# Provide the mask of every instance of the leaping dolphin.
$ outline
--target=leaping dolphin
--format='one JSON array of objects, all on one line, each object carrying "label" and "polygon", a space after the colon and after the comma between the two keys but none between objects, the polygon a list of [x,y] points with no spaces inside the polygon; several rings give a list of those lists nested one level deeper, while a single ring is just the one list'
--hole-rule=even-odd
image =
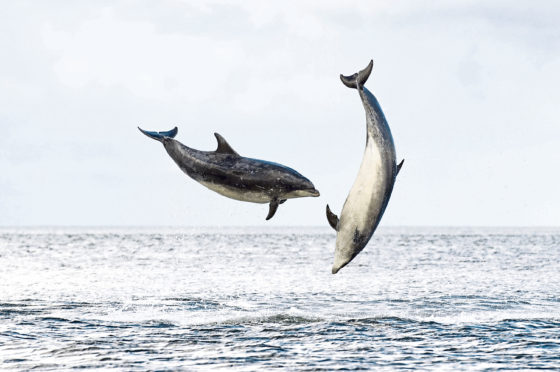
[{"label": "leaping dolphin", "polygon": [[342,210],[340,219],[333,213],[327,204],[326,210],[328,222],[337,232],[335,255],[331,273],[335,274],[361,252],[371,238],[379,223],[387,206],[398,173],[404,161],[396,165],[396,152],[391,132],[382,110],[376,98],[364,85],[373,69],[373,59],[365,69],[350,76],[339,75],[343,84],[350,88],[357,89],[366,113],[367,132],[365,149],[362,161],[357,177],[345,202]]},{"label": "leaping dolphin", "polygon": [[311,182],[306,178],[293,169],[276,163],[255,159],[240,156],[219,133],[214,133],[218,143],[216,151],[202,151],[190,148],[174,139],[178,131],[177,127],[169,131],[159,132],[146,131],[138,128],[145,135],[162,143],[167,152],[183,172],[209,189],[227,197],[238,200],[256,203],[269,203],[269,212],[265,220],[271,219],[280,205],[288,199],[311,196],[316,197],[320,195]]}]

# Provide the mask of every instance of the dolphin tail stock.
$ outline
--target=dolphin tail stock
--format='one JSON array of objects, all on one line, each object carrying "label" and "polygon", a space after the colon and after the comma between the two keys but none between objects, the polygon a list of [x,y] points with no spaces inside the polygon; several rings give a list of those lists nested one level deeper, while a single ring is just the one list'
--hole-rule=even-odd
[{"label": "dolphin tail stock", "polygon": [[366,68],[358,72],[348,76],[340,75],[340,78],[343,84],[350,88],[361,89],[369,77],[371,73],[373,66],[373,60],[370,60],[370,62]]},{"label": "dolphin tail stock", "polygon": [[152,131],[148,131],[144,130],[139,127],[138,128],[142,133],[151,138],[157,140],[161,142],[166,138],[173,138],[177,135],[178,131],[178,127],[174,127],[172,130],[166,131],[162,131],[158,132]]}]

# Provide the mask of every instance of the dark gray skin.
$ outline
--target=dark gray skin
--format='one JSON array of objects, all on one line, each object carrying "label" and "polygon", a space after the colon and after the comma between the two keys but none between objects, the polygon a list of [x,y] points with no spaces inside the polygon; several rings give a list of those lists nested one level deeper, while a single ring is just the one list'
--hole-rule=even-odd
[{"label": "dark gray skin", "polygon": [[279,205],[288,199],[309,196],[318,197],[320,193],[309,180],[291,168],[276,163],[255,159],[240,156],[227,142],[221,135],[215,133],[218,144],[218,148],[214,151],[201,151],[187,147],[173,138],[177,133],[177,128],[166,132],[152,132],[143,130],[139,128],[142,133],[161,142],[169,155],[181,169],[185,173],[199,183],[220,194],[233,199],[256,203],[270,203],[267,220],[273,217]]}]

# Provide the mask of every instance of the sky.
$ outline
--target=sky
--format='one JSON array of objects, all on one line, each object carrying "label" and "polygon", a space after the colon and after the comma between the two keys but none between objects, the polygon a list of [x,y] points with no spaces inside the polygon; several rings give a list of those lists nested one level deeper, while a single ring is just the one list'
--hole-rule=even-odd
[{"label": "sky", "polygon": [[[21,1],[0,2],[0,226],[57,225],[164,225],[187,226],[255,225],[259,226],[326,225],[325,204],[338,214],[358,172],[365,145],[365,116],[357,92],[341,85],[339,73],[351,74],[365,67],[371,58],[375,64],[366,86],[377,96],[391,128],[398,158],[406,158],[381,225],[560,226],[560,103],[560,3],[555,1],[256,1]],[[320,190],[321,197],[288,200],[270,221],[265,221],[269,206],[231,200],[208,190],[182,173],[160,145],[137,131],[137,125],[149,130],[168,130],[178,125],[177,139],[189,147],[208,151],[217,148],[213,132],[221,133],[240,155],[278,162],[298,170]]]}]

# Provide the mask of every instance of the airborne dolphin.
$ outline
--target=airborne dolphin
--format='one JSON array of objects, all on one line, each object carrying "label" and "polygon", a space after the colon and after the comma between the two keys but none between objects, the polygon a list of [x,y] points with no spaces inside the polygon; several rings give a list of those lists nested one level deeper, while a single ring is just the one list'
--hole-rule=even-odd
[{"label": "airborne dolphin", "polygon": [[396,152],[391,132],[381,108],[376,98],[364,85],[370,75],[374,61],[370,61],[369,65],[363,70],[350,76],[339,75],[343,84],[350,88],[357,89],[366,113],[367,132],[366,145],[361,165],[357,177],[345,202],[342,210],[340,219],[333,213],[327,204],[326,210],[329,223],[337,232],[336,247],[332,273],[335,274],[363,250],[375,231],[382,217],[390,198],[395,180],[404,160],[397,166],[396,161]]},{"label": "airborne dolphin", "polygon": [[202,151],[190,148],[174,139],[178,131],[177,126],[173,129],[165,132],[152,132],[137,128],[143,133],[149,137],[162,142],[167,152],[183,172],[209,189],[227,197],[238,200],[256,203],[269,203],[269,212],[266,218],[268,220],[273,217],[279,205],[288,199],[309,196],[319,197],[319,192],[309,180],[291,168],[276,163],[255,159],[240,156],[226,141],[220,134],[214,133],[218,143],[216,151]]}]

